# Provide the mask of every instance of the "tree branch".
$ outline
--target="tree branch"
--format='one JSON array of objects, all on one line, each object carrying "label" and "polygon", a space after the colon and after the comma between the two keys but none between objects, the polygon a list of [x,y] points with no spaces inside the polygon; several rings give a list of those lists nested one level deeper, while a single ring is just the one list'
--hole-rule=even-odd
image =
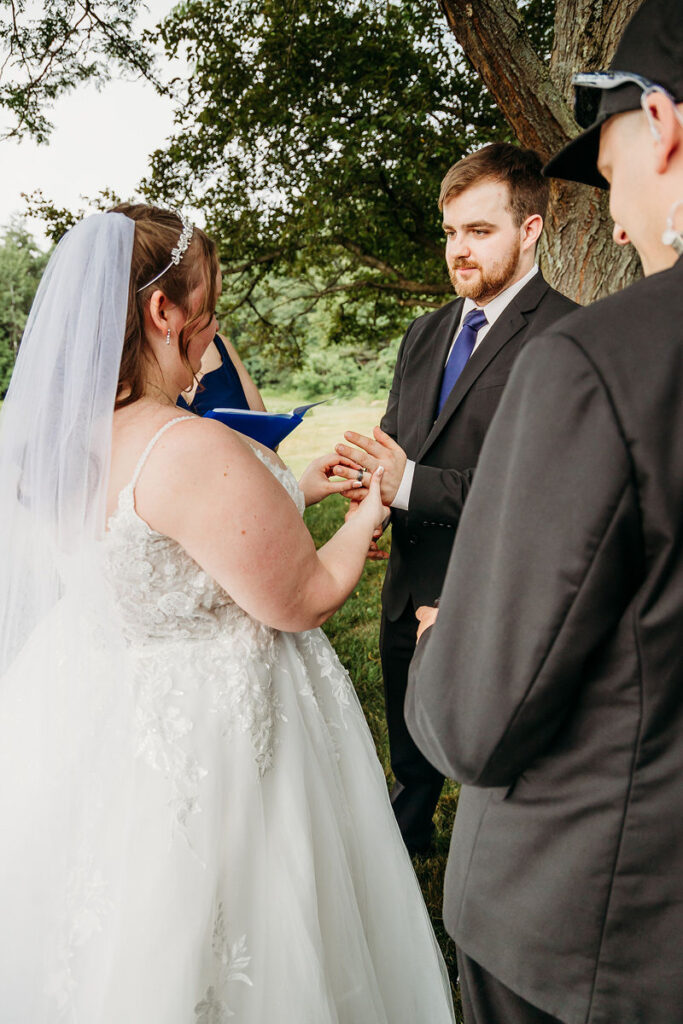
[{"label": "tree branch", "polygon": [[256,316],[259,321],[269,328],[273,329],[277,329],[277,325],[273,323],[260,313],[251,297],[247,297],[246,303]]},{"label": "tree branch", "polygon": [[[390,208],[392,219],[398,230],[410,240],[421,245],[426,249],[434,254],[443,256],[443,246],[440,246],[430,238],[424,229],[424,218],[423,211],[409,202],[401,202],[388,180],[384,170],[380,169],[378,173],[379,186],[392,203]],[[398,215],[398,211],[402,208],[407,211],[416,227],[414,231],[407,230]]]},{"label": "tree branch", "polygon": [[546,160],[576,134],[577,126],[561,91],[554,82],[547,67],[535,52],[521,17],[513,0],[438,0],[456,38],[523,145],[538,151]]},{"label": "tree branch", "polygon": [[2,32],[2,43],[8,52],[0,67],[0,81],[8,69],[16,68],[19,72],[19,80],[10,81],[0,89],[0,107],[10,110],[16,123],[2,134],[1,139],[22,138],[27,132],[39,142],[44,142],[52,127],[47,119],[40,111],[40,107],[80,82],[93,79],[101,83],[111,79],[111,62],[146,79],[162,94],[169,90],[152,75],[153,60],[132,34],[132,22],[135,16],[133,6],[123,0],[108,3],[106,12],[110,17],[100,15],[98,8],[103,6],[101,0],[75,0],[70,4],[62,4],[57,17],[47,13],[39,20],[26,18],[23,26],[19,17],[25,14],[23,6],[11,0],[11,30]]},{"label": "tree branch", "polygon": [[446,283],[436,284],[415,281],[405,277],[400,271],[384,261],[367,253],[356,243],[347,238],[339,237],[333,240],[353,254],[360,262],[369,267],[396,279],[395,283],[383,282],[372,279],[367,279],[367,286],[376,288],[380,290],[403,291],[428,295],[448,295],[452,290],[451,285]]},{"label": "tree branch", "polygon": [[242,306],[247,304],[257,313],[251,297],[254,290],[266,274],[266,270],[261,270],[251,281],[245,293],[234,303],[229,306],[227,312],[230,313],[234,312]]},{"label": "tree branch", "polygon": [[144,64],[140,62],[135,53],[135,47],[122,35],[114,30],[104,22],[90,5],[89,0],[86,0],[85,9],[93,20],[101,29],[104,35],[122,46],[122,51],[126,56],[126,60],[137,69],[141,76],[153,85],[160,91],[165,91],[160,88],[160,84],[148,71]]},{"label": "tree branch", "polygon": [[269,264],[280,258],[284,254],[284,250],[279,249],[248,260],[238,264],[226,266],[222,268],[224,274],[230,276],[242,273],[249,270],[256,265]]},{"label": "tree branch", "polygon": [[[300,295],[301,299],[319,299],[329,295],[335,294],[356,292],[362,290],[372,290],[396,293],[407,290],[399,283],[382,282],[377,279],[364,278],[343,284],[330,285],[306,295]],[[408,298],[398,298],[397,303],[402,306],[411,305],[416,305],[439,309],[444,303],[430,299]],[[447,294],[452,293],[452,288],[444,285],[444,290],[438,294]],[[412,291],[421,292],[420,286],[416,286]],[[425,294],[430,286],[425,286]]]}]

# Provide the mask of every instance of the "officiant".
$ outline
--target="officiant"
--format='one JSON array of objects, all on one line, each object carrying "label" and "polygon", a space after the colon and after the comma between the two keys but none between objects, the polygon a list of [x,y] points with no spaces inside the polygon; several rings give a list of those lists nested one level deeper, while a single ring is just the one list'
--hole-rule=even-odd
[{"label": "officiant", "polygon": [[646,277],[622,292],[573,314],[528,343],[518,360],[487,436],[453,549],[438,612],[420,609],[424,632],[411,669],[406,705],[407,726],[423,752],[438,769],[463,783],[446,875],[444,919],[457,947],[466,1024],[670,1024],[681,1019],[683,972],[677,951],[683,927],[683,288],[683,9],[679,0],[645,0],[626,28],[609,71],[575,74],[577,116],[586,129],[548,164],[546,174],[609,189],[617,244],[634,243]]}]

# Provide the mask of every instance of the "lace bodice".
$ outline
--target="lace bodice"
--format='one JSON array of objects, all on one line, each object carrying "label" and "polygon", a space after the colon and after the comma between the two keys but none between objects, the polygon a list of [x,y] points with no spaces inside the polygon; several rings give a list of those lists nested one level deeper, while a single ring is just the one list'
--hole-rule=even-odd
[{"label": "lace bodice", "polygon": [[[161,640],[203,639],[217,636],[231,621],[248,618],[256,632],[267,629],[246,615],[212,577],[205,572],[176,541],[153,530],[137,513],[135,507],[135,486],[151,450],[165,431],[180,421],[195,418],[181,415],[166,423],[149,442],[137,465],[130,483],[120,491],[117,509],[110,518],[103,545],[105,574],[111,582],[123,619],[124,630],[129,642],[146,643]],[[257,448],[252,446],[255,454],[279,481],[303,514],[304,498],[291,472],[268,458]]]}]

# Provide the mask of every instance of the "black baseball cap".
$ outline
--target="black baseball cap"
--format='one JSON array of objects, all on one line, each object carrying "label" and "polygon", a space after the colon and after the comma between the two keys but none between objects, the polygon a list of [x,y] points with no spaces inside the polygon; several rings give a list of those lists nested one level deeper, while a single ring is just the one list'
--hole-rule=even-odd
[{"label": "black baseball cap", "polygon": [[601,125],[615,114],[640,109],[643,93],[653,87],[669,94],[675,102],[683,102],[683,0],[646,0],[626,26],[608,71],[573,75],[575,90],[575,115],[580,127],[586,129],[555,155],[543,169],[544,175],[579,182],[606,189],[610,186],[597,169]]}]

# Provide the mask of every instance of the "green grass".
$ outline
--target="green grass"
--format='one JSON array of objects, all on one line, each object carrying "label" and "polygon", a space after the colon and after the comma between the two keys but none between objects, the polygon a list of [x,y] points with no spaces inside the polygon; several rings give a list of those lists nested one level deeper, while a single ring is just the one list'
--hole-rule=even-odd
[{"label": "green grass", "polygon": [[[381,670],[378,647],[380,610],[380,595],[385,566],[384,562],[367,562],[363,575],[347,602],[325,625],[325,631],[352,678],[367,719],[389,784],[393,781],[390,767]],[[457,974],[454,944],[445,932],[441,915],[444,871],[457,800],[457,786],[447,781],[436,815],[435,854],[429,858],[415,860],[414,865],[431,918],[454,986]],[[325,543],[342,522],[346,503],[340,496],[335,495],[306,511],[306,521],[317,547]],[[456,995],[456,1013],[458,1022],[462,1021],[459,999]],[[389,540],[382,538],[379,546],[386,548]]]}]

